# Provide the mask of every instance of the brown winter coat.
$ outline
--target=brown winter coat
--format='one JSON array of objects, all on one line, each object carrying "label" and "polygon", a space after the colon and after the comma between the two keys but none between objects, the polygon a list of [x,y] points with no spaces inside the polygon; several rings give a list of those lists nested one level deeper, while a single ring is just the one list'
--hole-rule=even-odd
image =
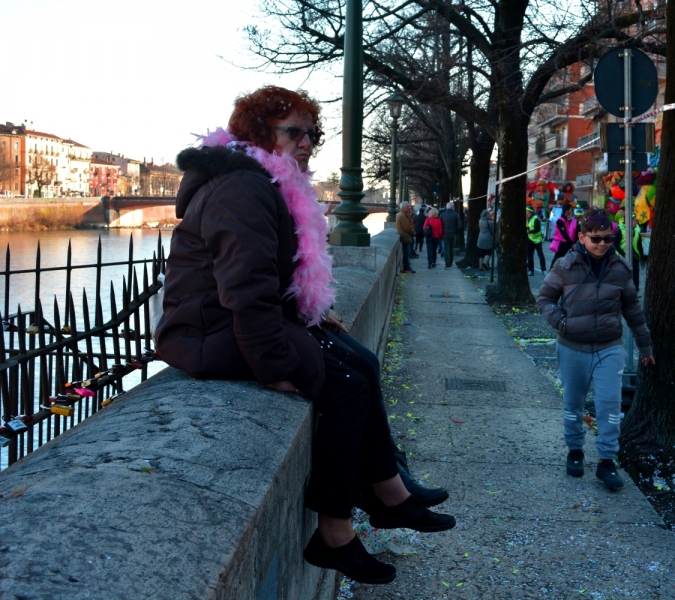
[{"label": "brown winter coat", "polygon": [[411,244],[415,235],[415,230],[410,218],[408,215],[401,210],[396,216],[396,229],[400,236],[401,242],[405,244]]},{"label": "brown winter coat", "polygon": [[[600,274],[600,282],[592,271],[586,250],[577,242],[575,248],[556,262],[541,286],[537,299],[537,306],[550,325],[558,330],[558,343],[580,351],[590,352],[621,344],[623,329],[621,317],[625,318],[634,336],[636,344],[643,356],[652,355],[651,339],[632,279],[632,272],[627,263],[616,254],[613,246],[608,252],[604,269]],[[560,308],[558,301],[573,292]]]},{"label": "brown winter coat", "polygon": [[324,379],[323,357],[318,344],[300,321],[295,300],[284,296],[292,280],[297,243],[293,222],[283,197],[259,164],[242,152],[216,147],[184,150],[178,157],[178,166],[186,172],[177,195],[176,214],[183,221],[174,229],[167,265],[164,299],[164,313],[156,332],[157,349],[164,361],[199,378],[238,380],[255,379],[263,385],[289,379],[310,397],[318,394]]}]

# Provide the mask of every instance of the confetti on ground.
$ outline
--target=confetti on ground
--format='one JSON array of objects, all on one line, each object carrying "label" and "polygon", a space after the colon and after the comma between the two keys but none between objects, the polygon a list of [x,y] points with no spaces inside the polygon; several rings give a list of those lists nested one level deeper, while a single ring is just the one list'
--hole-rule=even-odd
[{"label": "confetti on ground", "polygon": [[355,526],[355,532],[363,544],[367,551],[371,554],[378,554],[386,550],[401,555],[407,555],[417,553],[416,549],[421,545],[420,534],[413,530],[404,528],[398,529],[382,529],[374,528],[367,523],[362,523]]}]

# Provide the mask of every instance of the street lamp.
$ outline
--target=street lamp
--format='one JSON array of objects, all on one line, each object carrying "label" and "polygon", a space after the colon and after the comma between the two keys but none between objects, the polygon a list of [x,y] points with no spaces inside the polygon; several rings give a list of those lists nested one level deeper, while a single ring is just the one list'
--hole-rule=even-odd
[{"label": "street lamp", "polygon": [[343,116],[342,149],[343,165],[341,169],[340,188],[339,196],[342,202],[332,213],[339,220],[329,237],[330,244],[336,246],[354,246],[365,247],[370,246],[370,234],[362,221],[370,213],[361,203],[363,186],[361,162],[362,154],[363,102],[363,45],[362,0],[346,0],[345,11],[343,99]]},{"label": "street lamp", "polygon": [[396,94],[394,94],[387,99],[392,120],[391,125],[391,154],[390,177],[390,197],[387,222],[395,222],[397,210],[396,205],[396,170],[397,132],[398,128],[397,121],[401,114],[404,98]]},{"label": "street lamp", "polygon": [[404,202],[403,194],[404,172],[403,158],[404,156],[404,146],[407,145],[403,143],[398,145],[398,153],[399,161],[398,159],[399,175],[399,203]]}]

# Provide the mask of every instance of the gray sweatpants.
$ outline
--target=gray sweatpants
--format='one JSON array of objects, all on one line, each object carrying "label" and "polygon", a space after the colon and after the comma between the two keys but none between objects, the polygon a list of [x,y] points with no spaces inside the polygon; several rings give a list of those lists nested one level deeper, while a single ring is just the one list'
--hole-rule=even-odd
[{"label": "gray sweatpants", "polygon": [[557,344],[557,357],[563,389],[564,435],[569,450],[584,448],[585,432],[583,421],[583,411],[586,397],[592,381],[594,389],[594,401],[596,412],[596,420],[599,434],[595,440],[600,460],[614,458],[619,449],[618,439],[620,431],[620,426],[622,375],[624,371],[627,355],[623,345],[618,345],[596,352],[582,352]]}]

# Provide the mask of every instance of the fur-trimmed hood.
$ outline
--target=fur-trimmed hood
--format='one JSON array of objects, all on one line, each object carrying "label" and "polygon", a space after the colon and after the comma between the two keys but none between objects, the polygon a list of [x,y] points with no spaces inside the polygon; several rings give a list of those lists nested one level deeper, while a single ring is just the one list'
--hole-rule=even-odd
[{"label": "fur-trimmed hood", "polygon": [[188,148],[180,152],[177,157],[177,167],[185,173],[178,192],[176,202],[176,214],[177,218],[183,218],[188,205],[197,191],[210,179],[238,171],[252,171],[261,173],[272,180],[272,176],[255,160],[242,151],[221,146],[209,147],[205,146],[201,148]]}]

